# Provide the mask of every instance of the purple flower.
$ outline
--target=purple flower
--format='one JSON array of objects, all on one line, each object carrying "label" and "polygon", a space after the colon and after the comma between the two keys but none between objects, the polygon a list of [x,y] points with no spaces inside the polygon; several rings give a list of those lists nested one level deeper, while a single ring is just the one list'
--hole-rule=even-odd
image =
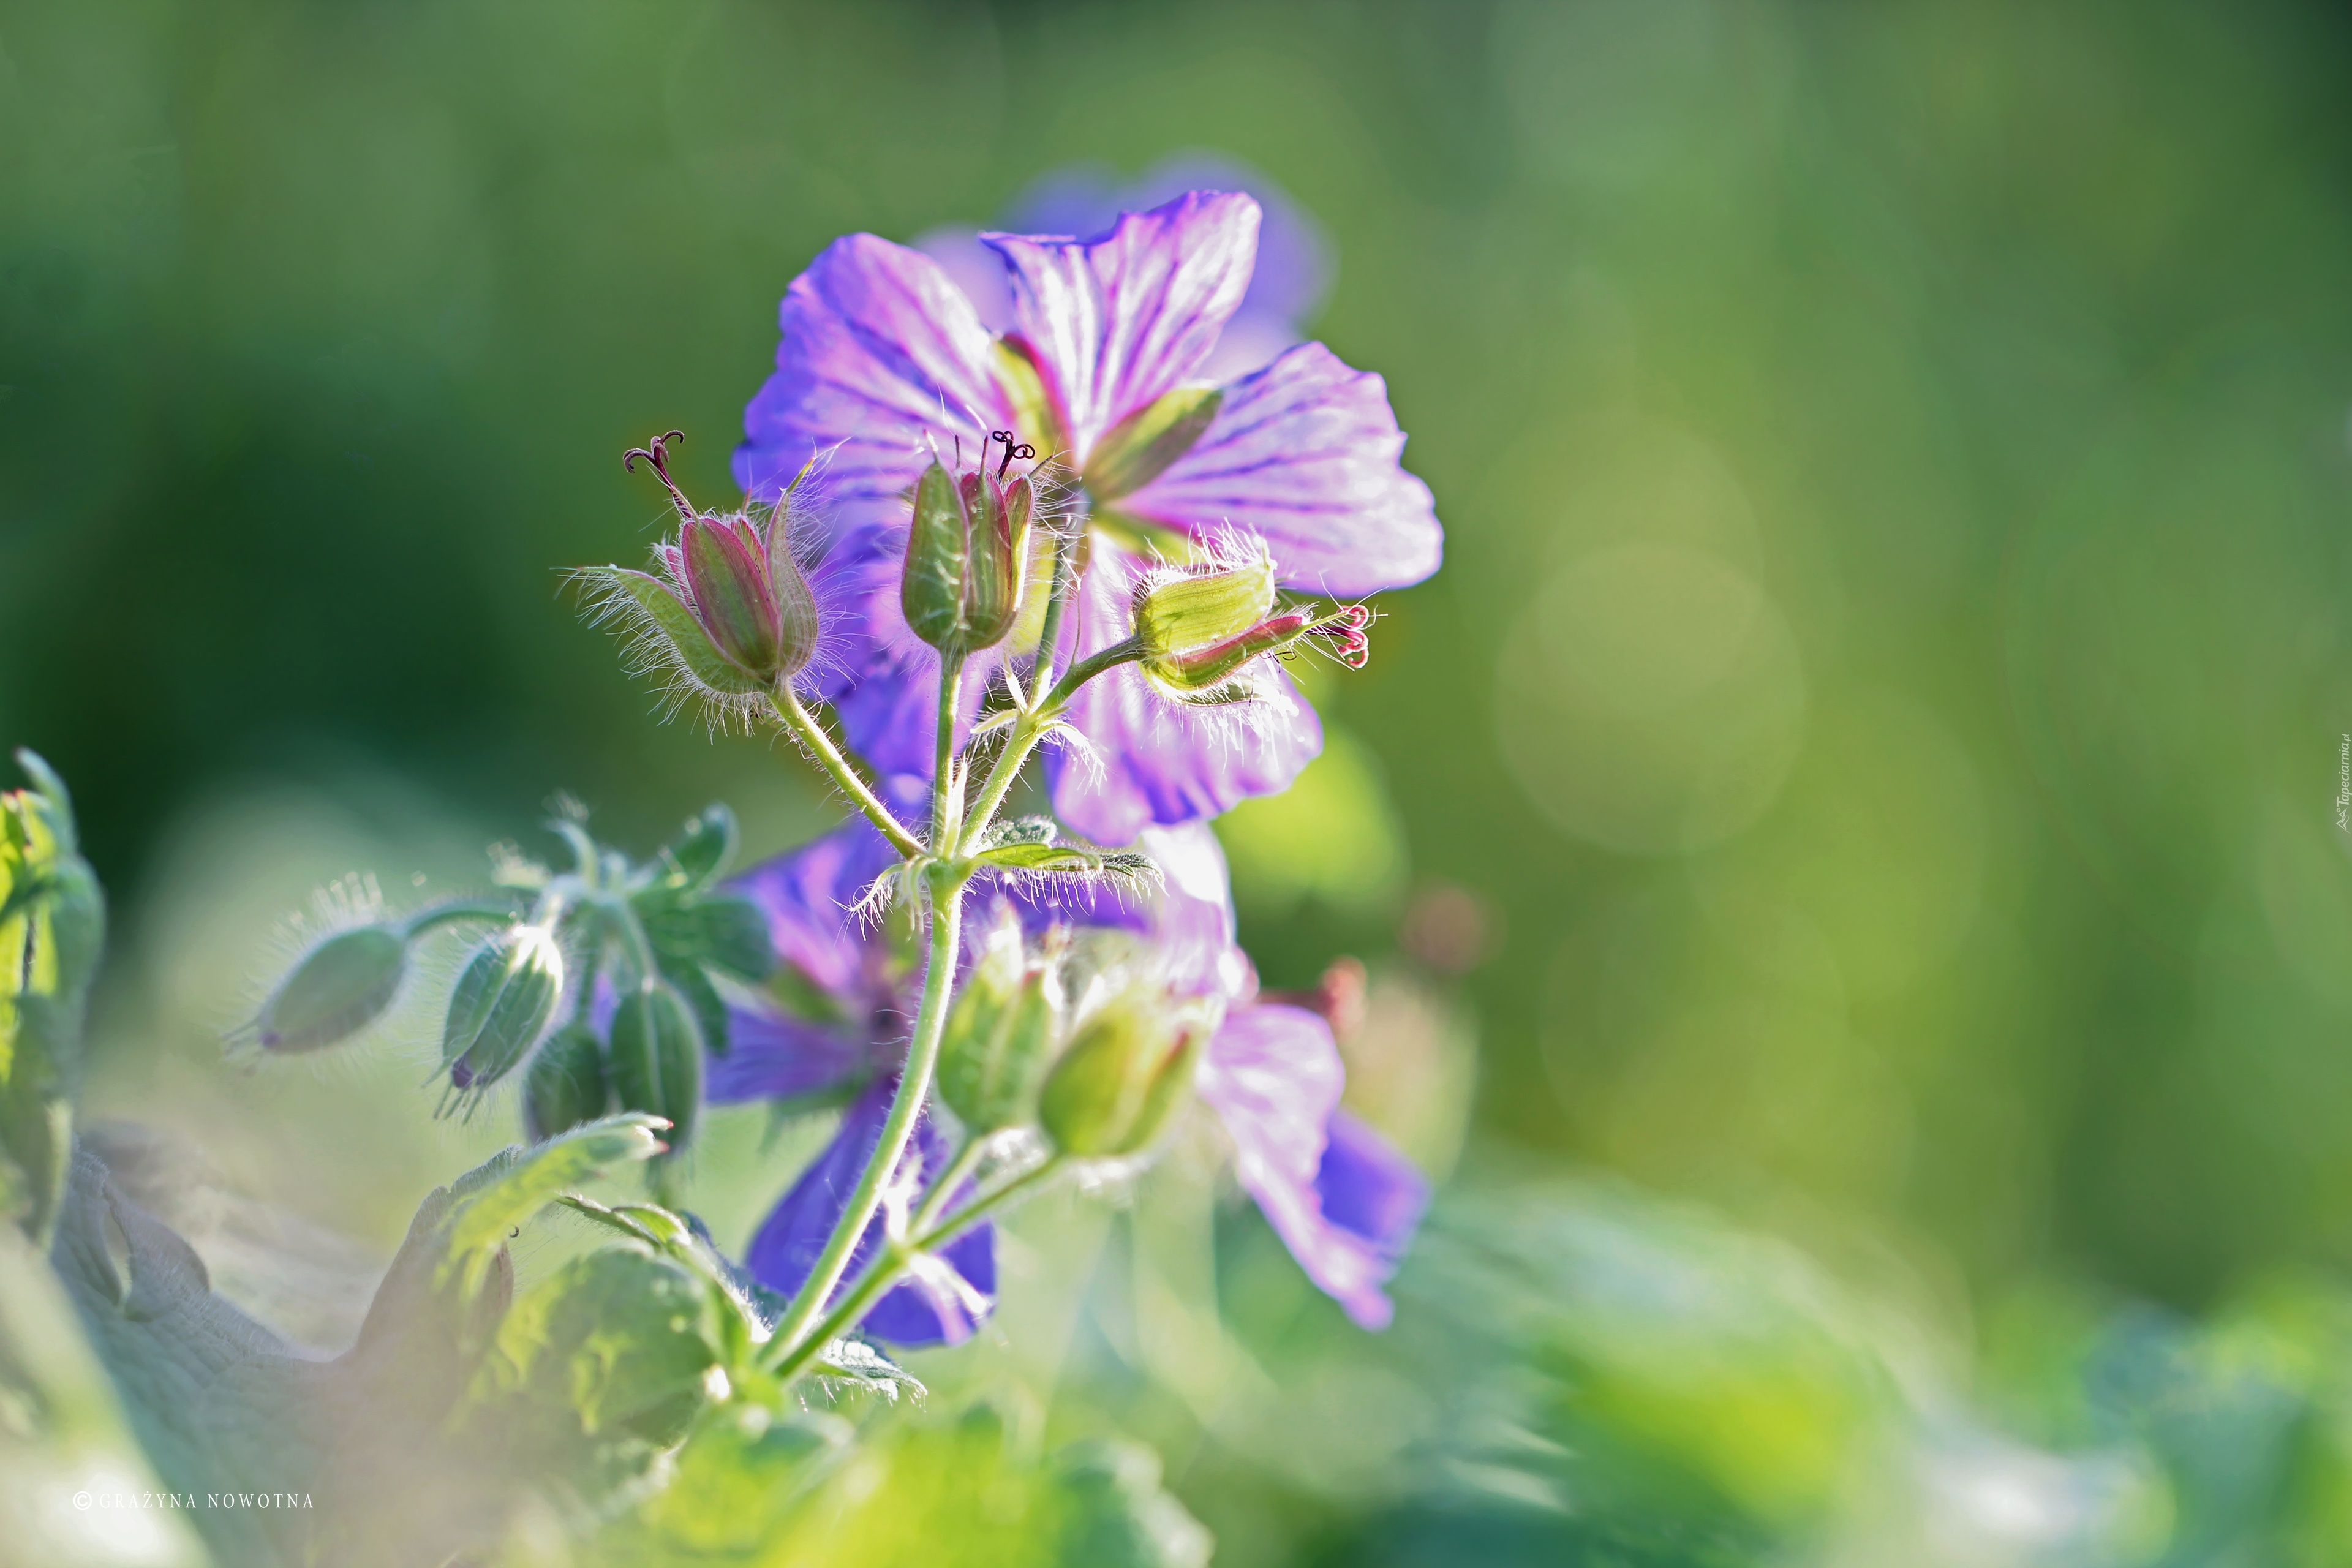
[{"label": "purple flower", "polygon": [[1222,998],[1228,1011],[1200,1060],[1195,1089],[1230,1135],[1237,1177],[1311,1279],[1367,1329],[1385,1328],[1392,1310],[1383,1287],[1401,1259],[1429,1197],[1426,1180],[1377,1132],[1339,1108],[1345,1068],[1328,1026],[1319,1015],[1301,1007],[1256,1000],[1256,979],[1245,955],[1235,944],[1226,868],[1215,835],[1203,824],[1146,832],[1141,842],[1166,879],[1162,892],[1141,905],[1100,889],[1061,888],[1014,900],[1031,925],[1109,926],[1137,931],[1158,944],[1171,992]]},{"label": "purple flower", "polygon": [[[750,405],[735,473],[750,495],[774,496],[814,452],[828,452],[825,488],[856,536],[845,556],[866,562],[863,647],[828,690],[854,742],[883,772],[929,773],[935,655],[906,630],[896,593],[907,491],[936,446],[980,454],[991,428],[1010,428],[1066,465],[1085,483],[1090,518],[1087,569],[1056,658],[1063,662],[1127,636],[1133,588],[1154,557],[1193,560],[1222,534],[1255,534],[1270,547],[1286,588],[1347,598],[1411,584],[1436,569],[1443,542],[1427,488],[1398,467],[1403,440],[1378,375],[1350,370],[1321,345],[1303,342],[1226,387],[1200,439],[1163,466],[1113,461],[1116,426],[1200,377],[1249,289],[1261,210],[1247,195],[1192,192],[1145,213],[1129,213],[1096,240],[997,234],[983,237],[1011,280],[1012,331],[992,337],[966,295],[931,258],[865,234],[830,245],[786,292],[777,370]],[[1100,766],[1049,757],[1048,777],[1061,817],[1098,842],[1127,843],[1149,825],[1187,822],[1285,786],[1320,749],[1319,725],[1284,676],[1274,680],[1266,721],[1243,728],[1155,696],[1134,669],[1118,669],[1082,690],[1067,717]],[[973,663],[975,706],[995,659],[1026,655],[1016,638]]]},{"label": "purple flower", "polygon": [[[856,816],[833,833],[744,874],[733,887],[765,910],[780,963],[774,1006],[732,1010],[729,1054],[709,1062],[705,1094],[714,1103],[765,1099],[848,1098],[840,1126],[827,1147],[794,1183],[756,1233],[747,1252],[746,1266],[761,1283],[790,1295],[805,1280],[877,1142],[907,1047],[921,981],[919,957],[905,933],[865,920],[853,908],[875,880],[900,861],[872,824]],[[992,1229],[982,1223],[883,1297],[862,1321],[867,1331],[896,1343],[916,1345],[965,1340],[990,1310],[994,1290]],[[927,1116],[885,1194],[885,1205],[852,1254],[853,1273],[878,1249],[894,1205],[902,1214],[950,1157],[946,1141]],[[920,781],[891,780],[885,795],[903,805],[924,797]]]}]

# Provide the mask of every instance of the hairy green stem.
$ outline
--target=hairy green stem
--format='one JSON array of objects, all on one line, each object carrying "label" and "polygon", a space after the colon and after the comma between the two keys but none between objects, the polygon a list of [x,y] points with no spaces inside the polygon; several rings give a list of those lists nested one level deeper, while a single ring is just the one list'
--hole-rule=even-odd
[{"label": "hairy green stem", "polygon": [[942,653],[936,730],[931,844],[932,853],[942,858],[954,855],[962,818],[960,781],[955,771],[955,732],[960,706],[963,655],[956,653]]},{"label": "hairy green stem", "polygon": [[[849,1331],[887,1289],[896,1284],[918,1258],[950,1245],[970,1228],[1018,1196],[1025,1195],[1060,1172],[1061,1159],[1058,1155],[976,1197],[928,1230],[887,1246],[817,1328],[789,1352],[775,1369],[778,1379],[786,1383],[804,1371],[824,1346]],[[770,1342],[782,1342],[781,1326],[777,1338]]]},{"label": "hairy green stem", "polygon": [[967,841],[981,842],[1031,752],[1076,690],[1092,679],[1118,665],[1140,658],[1143,649],[1139,639],[1130,637],[1076,662],[1035,708],[1022,713],[1014,721],[1007,741],[971,808],[964,829]]},{"label": "hairy green stem", "polygon": [[967,1138],[908,1219],[908,1232],[919,1233],[929,1225],[951,1196],[955,1187],[970,1176],[985,1153],[985,1139]]},{"label": "hairy green stem", "polygon": [[891,814],[787,684],[771,692],[771,703],[780,719],[808,749],[830,776],[904,857],[911,858],[924,854],[924,845]]},{"label": "hairy green stem", "polygon": [[940,1046],[958,955],[963,878],[934,864],[930,879],[932,911],[929,963],[906,1063],[876,1147],[814,1266],[775,1328],[775,1341],[796,1350],[845,1273],[852,1252],[880,1206],[883,1185],[904,1155],[929,1092]]}]

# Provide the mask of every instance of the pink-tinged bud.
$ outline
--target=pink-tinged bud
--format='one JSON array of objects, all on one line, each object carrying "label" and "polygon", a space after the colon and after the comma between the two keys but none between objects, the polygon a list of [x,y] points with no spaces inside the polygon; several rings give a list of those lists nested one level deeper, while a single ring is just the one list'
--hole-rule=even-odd
[{"label": "pink-tinged bud", "polygon": [[697,619],[721,654],[743,670],[764,679],[772,679],[779,665],[782,640],[780,621],[767,571],[766,552],[750,535],[748,521],[739,530],[714,517],[697,517],[685,522],[678,545],[683,575]]},{"label": "pink-tinged bud", "polygon": [[1022,609],[1034,489],[1026,475],[1006,484],[1003,468],[1015,457],[1034,457],[1034,449],[1013,441],[1009,430],[992,433],[1006,448],[1005,462],[993,476],[982,469],[952,478],[934,460],[918,479],[913,498],[908,551],[902,573],[901,608],[909,626],[921,639],[946,653],[961,656],[995,645],[1010,632]]},{"label": "pink-tinged bud", "polygon": [[1299,607],[1276,613],[1276,574],[1273,561],[1259,545],[1255,557],[1237,564],[1228,563],[1159,574],[1138,594],[1133,615],[1144,673],[1170,695],[1188,702],[1219,703],[1246,699],[1255,693],[1242,677],[1260,658],[1286,657],[1311,636],[1325,639],[1328,653],[1351,668],[1362,668],[1368,660],[1370,612],[1361,605],[1346,605],[1324,616]]},{"label": "pink-tinged bud", "polygon": [[627,455],[628,465],[646,457],[667,487],[683,520],[678,538],[656,546],[660,579],[613,567],[583,568],[582,574],[606,609],[621,613],[638,633],[638,652],[648,665],[667,665],[685,678],[683,682],[730,707],[772,689],[803,668],[814,651],[819,622],[813,593],[792,551],[787,510],[782,504],[762,522],[743,512],[723,516],[697,510],[667,470],[667,447],[682,437],[674,431]]}]

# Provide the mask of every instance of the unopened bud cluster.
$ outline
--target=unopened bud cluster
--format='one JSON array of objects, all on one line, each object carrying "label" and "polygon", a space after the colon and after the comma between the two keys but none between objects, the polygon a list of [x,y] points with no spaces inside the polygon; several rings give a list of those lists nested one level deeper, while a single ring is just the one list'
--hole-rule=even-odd
[{"label": "unopened bud cluster", "polygon": [[671,1147],[682,1148],[694,1135],[702,1100],[704,1052],[728,1049],[728,1012],[717,982],[760,983],[776,965],[764,916],[756,906],[715,886],[737,843],[732,815],[714,805],[653,861],[639,867],[590,839],[575,821],[556,824],[574,849],[575,868],[562,874],[530,866],[507,868],[511,889],[489,899],[431,906],[404,920],[379,918],[336,932],[311,945],[261,1005],[250,1033],[267,1053],[309,1053],[350,1039],[385,1016],[415,965],[415,951],[446,925],[488,924],[462,959],[441,1026],[444,1111],[470,1110],[492,1088],[520,1072],[525,1125],[542,1140],[617,1110],[643,1111],[669,1121]]},{"label": "unopened bud cluster", "polygon": [[1207,1003],[1172,997],[1146,973],[1087,988],[1096,994],[1083,1006],[1072,1007],[1064,986],[1070,933],[1052,927],[1039,944],[1025,942],[1020,922],[1006,912],[992,930],[962,983],[947,1024],[937,1080],[941,1100],[973,1137],[1034,1125],[1056,1152],[1081,1160],[1124,1159],[1146,1151],[1188,1099],[1198,1053],[1215,1020]]}]

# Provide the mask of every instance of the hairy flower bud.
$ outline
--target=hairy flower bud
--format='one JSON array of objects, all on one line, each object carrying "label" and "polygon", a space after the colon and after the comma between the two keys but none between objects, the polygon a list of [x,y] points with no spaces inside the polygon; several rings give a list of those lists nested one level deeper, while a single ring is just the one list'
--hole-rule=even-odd
[{"label": "hairy flower bud", "polygon": [[389,1007],[406,973],[407,944],[398,931],[383,924],[373,924],[341,931],[311,947],[264,1003],[253,1025],[255,1035],[264,1050],[291,1054],[310,1051],[345,1040],[375,1020]]},{"label": "hairy flower bud", "polygon": [[553,1015],[562,985],[564,966],[562,952],[551,932],[539,926],[502,929],[483,941],[467,964],[453,993],[445,1026],[443,1058],[460,1091],[488,1088],[510,1070],[539,1042]]},{"label": "hairy flower bud", "polygon": [[983,952],[956,1000],[946,1025],[938,1078],[940,1098],[975,1137],[1022,1123],[1030,1118],[1040,1078],[1051,1058],[1060,1032],[1063,997],[1054,954],[1033,958],[1024,949],[1019,921],[1009,914],[991,932]]},{"label": "hairy flower bud", "polygon": [[1236,683],[1250,666],[1263,658],[1282,657],[1300,647],[1310,636],[1330,643],[1329,652],[1350,668],[1362,668],[1369,657],[1369,642],[1362,633],[1370,615],[1362,605],[1349,605],[1327,616],[1297,609],[1273,616],[1231,637],[1188,649],[1147,655],[1140,663],[1145,673],[1163,692],[1182,702],[1216,703],[1249,694],[1245,689],[1236,692]]},{"label": "hairy flower bud", "polygon": [[[901,608],[909,627],[924,641],[948,654],[961,656],[995,645],[1010,632],[1021,614],[1035,496],[1034,483],[1025,476],[1005,482],[1003,475],[972,470],[955,479],[935,459],[916,482],[901,586]],[[1013,446],[1009,431],[996,433],[1011,455],[1029,448]]]},{"label": "hairy flower bud", "polygon": [[578,574],[601,612],[624,621],[632,637],[630,652],[641,669],[657,669],[675,677],[677,691],[698,693],[723,712],[749,712],[808,664],[818,639],[819,616],[814,594],[793,552],[789,503],[782,502],[761,518],[744,510],[726,515],[701,512],[689,502],[668,474],[667,444],[682,438],[673,432],[626,456],[629,466],[646,457],[669,489],[683,522],[677,540],[656,548],[661,575],[608,566],[581,568]]},{"label": "hairy flower bud", "polygon": [[620,1109],[662,1116],[673,1124],[667,1138],[674,1149],[685,1147],[692,1138],[702,1100],[703,1040],[690,1007],[669,984],[658,983],[625,993],[615,1008],[608,1033],[611,1084]]},{"label": "hairy flower bud", "polygon": [[1149,1145],[1189,1096],[1195,1061],[1208,1032],[1207,1022],[1193,1006],[1171,1003],[1154,991],[1138,988],[1115,995],[1081,1022],[1070,1045],[1047,1077],[1040,1094],[1040,1121],[1057,1150],[1084,1158],[1113,1158],[1137,1153]]},{"label": "hairy flower bud", "polygon": [[611,1098],[601,1043],[593,1028],[576,1022],[554,1032],[532,1058],[524,1080],[523,1107],[527,1132],[535,1141],[543,1141],[604,1115]]},{"label": "hairy flower bud", "polygon": [[1268,618],[1276,603],[1275,570],[1271,558],[1262,549],[1245,564],[1181,573],[1150,584],[1139,596],[1135,607],[1136,630],[1149,658],[1165,658],[1235,637]]},{"label": "hairy flower bud", "polygon": [[780,663],[782,627],[768,578],[767,552],[745,518],[730,521],[699,515],[685,521],[677,544],[681,571],[698,621],[719,652],[746,672],[772,679]]}]

